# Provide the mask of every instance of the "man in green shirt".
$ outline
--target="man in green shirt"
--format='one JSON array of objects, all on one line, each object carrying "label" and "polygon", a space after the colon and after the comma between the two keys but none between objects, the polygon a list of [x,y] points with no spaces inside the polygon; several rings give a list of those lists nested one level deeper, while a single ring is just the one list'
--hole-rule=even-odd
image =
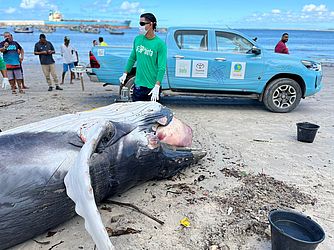
[{"label": "man in green shirt", "polygon": [[158,37],[155,34],[157,23],[155,16],[151,13],[145,13],[140,16],[140,34],[134,39],[133,48],[127,63],[124,74],[119,79],[123,86],[128,73],[131,71],[136,61],[136,72],[135,85],[133,91],[133,101],[158,101],[160,94],[160,86],[166,69],[167,53],[166,44]]}]

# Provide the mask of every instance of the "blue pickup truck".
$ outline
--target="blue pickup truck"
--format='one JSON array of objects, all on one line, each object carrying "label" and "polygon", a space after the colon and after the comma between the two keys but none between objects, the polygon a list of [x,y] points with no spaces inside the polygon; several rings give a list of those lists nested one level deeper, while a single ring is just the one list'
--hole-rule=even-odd
[{"label": "blue pickup truck", "polygon": [[[262,102],[268,110],[281,113],[288,112],[296,108],[301,99],[316,93],[322,88],[322,72],[320,63],[286,54],[278,54],[261,49],[255,40],[248,37],[237,31],[211,28],[172,27],[168,29],[165,40],[167,45],[167,68],[162,84],[163,95],[190,95],[213,96],[238,96],[255,98]],[[118,47],[114,46],[105,47],[97,46],[91,50],[100,68],[92,68],[93,73],[97,75],[98,80],[107,84],[119,85],[119,78],[123,72],[131,51],[131,46]],[[136,71],[136,64],[128,75],[125,86],[131,89],[134,83]]]}]

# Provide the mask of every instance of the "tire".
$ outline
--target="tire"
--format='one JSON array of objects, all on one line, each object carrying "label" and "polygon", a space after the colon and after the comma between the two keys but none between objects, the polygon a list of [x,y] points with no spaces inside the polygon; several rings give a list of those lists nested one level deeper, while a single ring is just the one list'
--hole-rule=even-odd
[{"label": "tire", "polygon": [[131,102],[132,100],[133,89],[135,81],[135,76],[132,76],[132,77],[128,79],[125,83],[125,85],[120,84],[119,92],[119,96],[121,94],[121,90],[123,86],[127,87],[130,91],[130,95],[129,96]]},{"label": "tire", "polygon": [[279,78],[270,82],[265,91],[263,101],[264,104],[267,109],[273,112],[282,113],[290,112],[297,107],[302,97],[302,91],[300,85],[294,80],[287,78]]}]

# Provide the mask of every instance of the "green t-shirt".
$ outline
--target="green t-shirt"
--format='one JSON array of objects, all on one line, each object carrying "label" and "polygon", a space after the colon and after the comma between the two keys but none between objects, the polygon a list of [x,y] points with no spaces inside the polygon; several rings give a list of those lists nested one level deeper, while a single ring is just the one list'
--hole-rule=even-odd
[{"label": "green t-shirt", "polygon": [[6,65],[2,57],[0,55],[0,70],[6,70]]},{"label": "green t-shirt", "polygon": [[161,82],[165,73],[166,69],[167,53],[166,44],[160,38],[156,36],[151,39],[146,38],[144,35],[140,35],[135,38],[132,51],[130,56],[125,70],[127,73],[130,72],[136,61],[137,62],[136,69],[136,74],[135,83],[137,86],[141,86],[149,88],[153,88],[157,81]]}]

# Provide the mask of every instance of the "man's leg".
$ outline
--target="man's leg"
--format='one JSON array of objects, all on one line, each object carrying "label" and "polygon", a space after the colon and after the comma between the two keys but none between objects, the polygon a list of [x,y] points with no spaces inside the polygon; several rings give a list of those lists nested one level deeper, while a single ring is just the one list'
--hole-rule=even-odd
[{"label": "man's leg", "polygon": [[42,70],[46,79],[47,83],[49,87],[52,87],[52,83],[50,78],[50,74],[49,65],[40,65],[42,66]]},{"label": "man's leg", "polygon": [[62,79],[60,84],[62,84],[60,85],[64,84],[64,80],[66,73],[68,69],[68,68],[67,64],[63,63],[63,66]]},{"label": "man's leg", "polygon": [[14,79],[10,80],[9,81],[9,82],[11,86],[12,94],[16,94],[16,84]]},{"label": "man's leg", "polygon": [[72,72],[72,70],[74,67],[74,63],[72,63],[68,64],[68,65],[70,72],[70,84],[73,84],[73,80],[75,77],[74,72]]},{"label": "man's leg", "polygon": [[13,71],[12,69],[7,69],[7,74],[10,85],[11,86],[12,94],[16,94],[16,84]]},{"label": "man's leg", "polygon": [[23,79],[19,79],[15,81],[17,81],[17,84],[19,89],[19,93],[25,94],[23,93],[25,93],[23,89],[24,89],[23,86]]},{"label": "man's leg", "polygon": [[50,71],[54,81],[55,85],[58,86],[58,78],[56,72],[55,63],[51,64],[50,65]]},{"label": "man's leg", "polygon": [[139,86],[134,86],[133,91],[133,98],[132,96],[133,101],[150,101],[150,96],[148,95],[151,90],[151,89],[145,87]]},{"label": "man's leg", "polygon": [[64,84],[64,80],[66,72],[63,72],[62,75],[62,79],[60,84],[62,84],[60,85]]},{"label": "man's leg", "polygon": [[55,67],[55,63],[54,63],[50,65],[50,68],[51,74],[53,78],[56,88],[56,90],[64,90],[59,86],[58,81],[58,80]]},{"label": "man's leg", "polygon": [[15,80],[16,80],[19,91],[19,93],[24,93],[23,88],[23,80],[22,80],[23,78],[21,69],[14,69],[13,72]]},{"label": "man's leg", "polygon": [[22,76],[22,81],[23,89],[29,89],[29,87],[25,85],[24,81],[24,77],[22,63],[20,63],[20,68]]}]

